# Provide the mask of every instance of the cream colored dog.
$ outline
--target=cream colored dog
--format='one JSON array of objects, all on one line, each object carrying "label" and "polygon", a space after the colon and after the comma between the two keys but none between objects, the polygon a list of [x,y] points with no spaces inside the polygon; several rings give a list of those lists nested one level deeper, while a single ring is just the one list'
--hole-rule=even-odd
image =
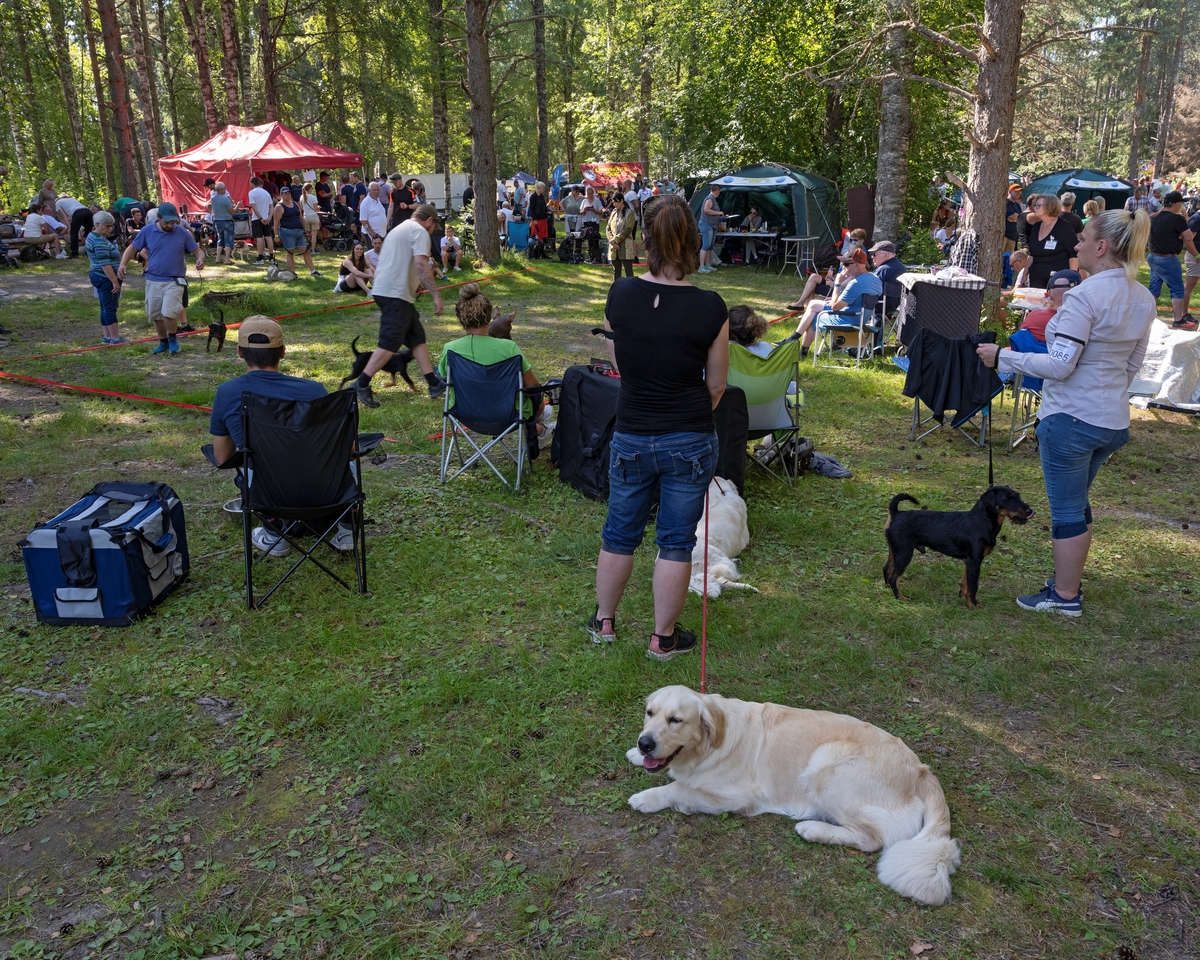
[{"label": "cream colored dog", "polygon": [[[755,587],[739,581],[739,572],[735,560],[750,542],[746,505],[732,482],[715,476],[710,484],[707,500],[708,525],[707,536],[708,567],[707,574],[707,592],[709,597],[719,597],[723,589],[738,588],[758,591]],[[689,586],[691,592],[701,595],[705,590],[705,577],[704,564],[706,540],[705,519],[703,513],[696,530],[697,542],[692,555],[692,573]]]},{"label": "cream colored dog", "polygon": [[636,747],[626,753],[630,762],[651,772],[667,771],[675,782],[634,793],[629,802],[634,809],[647,814],[670,808],[683,813],[736,813],[749,816],[770,812],[797,819],[796,832],[807,841],[851,846],[866,852],[883,851],[878,862],[878,879],[902,895],[928,905],[943,905],[951,896],[950,876],[960,861],[959,843],[950,838],[950,813],[937,778],[901,740],[872,725],[848,716],[699,694],[684,686],[668,686],[655,691],[647,700],[645,724]]}]

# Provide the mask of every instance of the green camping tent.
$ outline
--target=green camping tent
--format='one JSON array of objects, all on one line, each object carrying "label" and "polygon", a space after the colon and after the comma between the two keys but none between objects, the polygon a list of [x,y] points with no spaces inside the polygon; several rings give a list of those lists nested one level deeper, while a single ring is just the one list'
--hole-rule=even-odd
[{"label": "green camping tent", "polygon": [[1027,197],[1033,194],[1061,196],[1063,192],[1073,192],[1076,197],[1074,212],[1082,215],[1083,204],[1088,200],[1100,195],[1105,201],[1106,209],[1120,209],[1132,193],[1134,188],[1127,181],[1087,168],[1074,168],[1040,176],[1024,188],[1023,195]]},{"label": "green camping tent", "polygon": [[691,199],[691,207],[698,220],[703,201],[709,194],[709,186],[714,183],[722,187],[720,206],[726,214],[745,215],[752,204],[758,207],[766,222],[771,225],[784,224],[788,235],[819,237],[818,243],[839,243],[841,239],[841,207],[839,190],[833,182],[817,175],[788,165],[764,161],[697,185]]}]

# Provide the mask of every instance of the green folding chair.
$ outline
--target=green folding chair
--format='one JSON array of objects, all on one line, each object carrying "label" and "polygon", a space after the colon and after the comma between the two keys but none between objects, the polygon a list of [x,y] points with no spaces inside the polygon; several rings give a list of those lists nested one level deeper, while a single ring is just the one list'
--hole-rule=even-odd
[{"label": "green folding chair", "polygon": [[[740,345],[731,342],[728,383],[743,390],[746,396],[749,418],[748,441],[773,436],[773,442],[768,451],[790,449],[790,456],[751,456],[752,461],[790,486],[799,473],[801,460],[799,410],[803,405],[803,395],[798,386],[799,364],[799,341],[782,342],[767,358],[759,357]],[[795,440],[789,447],[783,446],[790,440]]]}]

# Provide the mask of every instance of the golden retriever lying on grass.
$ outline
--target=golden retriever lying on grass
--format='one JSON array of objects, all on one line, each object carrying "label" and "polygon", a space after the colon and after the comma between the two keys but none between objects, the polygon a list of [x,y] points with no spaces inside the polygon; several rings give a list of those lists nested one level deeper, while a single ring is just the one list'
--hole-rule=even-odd
[{"label": "golden retriever lying on grass", "polygon": [[684,686],[667,686],[648,697],[644,729],[626,758],[650,772],[667,770],[675,782],[634,793],[629,802],[634,809],[648,814],[670,808],[683,813],[737,813],[748,816],[771,812],[797,819],[796,832],[807,841],[847,845],[869,853],[882,849],[878,864],[879,880],[902,895],[928,905],[943,905],[951,896],[950,876],[960,861],[958,842],[950,838],[950,814],[938,779],[901,740],[872,725],[848,716],[699,694]]}]

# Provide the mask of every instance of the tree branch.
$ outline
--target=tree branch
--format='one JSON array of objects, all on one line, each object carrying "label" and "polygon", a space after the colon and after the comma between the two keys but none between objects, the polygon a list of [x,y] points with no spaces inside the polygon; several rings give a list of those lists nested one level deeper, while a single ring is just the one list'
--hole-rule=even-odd
[{"label": "tree branch", "polygon": [[908,21],[900,25],[905,25],[918,34],[927,38],[940,46],[949,46],[955,53],[977,64],[981,61],[978,54],[954,40],[915,21]]},{"label": "tree branch", "polygon": [[1074,31],[1047,38],[1046,34],[1049,30],[1044,30],[1037,40],[1021,50],[1019,56],[1023,58],[1037,50],[1055,43],[1072,42],[1076,40],[1084,39],[1095,33],[1101,32],[1112,33],[1118,32],[1139,33],[1147,33],[1157,35],[1159,31],[1146,28],[1130,26],[1103,26]]},{"label": "tree branch", "polygon": [[[916,80],[933,86],[955,94],[973,103],[977,101],[977,95],[964,89],[938,80],[914,73],[905,75],[906,78]],[[899,76],[894,73],[887,76]]]}]

